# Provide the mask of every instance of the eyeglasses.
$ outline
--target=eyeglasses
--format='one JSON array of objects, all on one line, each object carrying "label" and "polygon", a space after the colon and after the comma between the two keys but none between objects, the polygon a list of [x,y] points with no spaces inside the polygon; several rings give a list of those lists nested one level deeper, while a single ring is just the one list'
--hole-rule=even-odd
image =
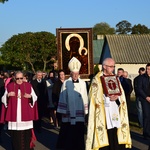
[{"label": "eyeglasses", "polygon": [[23,78],[22,78],[16,78],[16,80],[20,80],[18,79],[23,80]]},{"label": "eyeglasses", "polygon": [[104,65],[107,67],[114,68],[116,67],[114,66]]}]

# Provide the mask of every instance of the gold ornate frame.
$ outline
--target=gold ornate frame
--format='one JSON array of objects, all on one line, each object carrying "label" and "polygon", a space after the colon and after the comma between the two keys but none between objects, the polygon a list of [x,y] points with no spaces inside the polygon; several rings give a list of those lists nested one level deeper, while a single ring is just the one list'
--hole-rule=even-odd
[{"label": "gold ornate frame", "polygon": [[56,29],[57,43],[57,53],[58,65],[58,69],[64,69],[66,76],[69,76],[70,74],[69,67],[68,69],[68,64],[69,60],[73,57],[76,57],[81,62],[80,77],[83,79],[89,79],[89,76],[93,74],[93,51],[92,28],[58,28]]}]

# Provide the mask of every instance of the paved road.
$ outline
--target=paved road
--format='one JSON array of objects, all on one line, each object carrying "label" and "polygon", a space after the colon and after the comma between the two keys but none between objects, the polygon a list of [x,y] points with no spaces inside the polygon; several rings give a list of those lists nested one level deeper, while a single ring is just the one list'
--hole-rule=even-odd
[{"label": "paved road", "polygon": [[[55,146],[57,139],[59,131],[53,128],[53,126],[49,124],[49,122],[46,118],[43,122],[42,128],[42,132],[40,133],[36,133],[37,138],[37,142],[35,142],[35,150],[55,150]],[[133,145],[133,146],[131,150],[147,150],[148,148],[148,142],[144,140],[141,134],[136,133],[132,131],[131,130],[131,134]],[[12,150],[11,147],[10,138],[6,131],[3,131],[2,134],[2,139],[0,143],[0,150]]]},{"label": "paved road", "polygon": [[[34,150],[55,150],[55,146],[57,139],[59,131],[55,129],[54,129],[53,125],[50,124],[48,119],[45,118],[42,125],[42,129],[41,133],[39,133],[35,132],[37,140],[35,143],[35,147]],[[8,133],[6,132],[8,131],[2,131],[2,134],[0,144],[0,150],[12,150],[11,147],[10,137]]]}]

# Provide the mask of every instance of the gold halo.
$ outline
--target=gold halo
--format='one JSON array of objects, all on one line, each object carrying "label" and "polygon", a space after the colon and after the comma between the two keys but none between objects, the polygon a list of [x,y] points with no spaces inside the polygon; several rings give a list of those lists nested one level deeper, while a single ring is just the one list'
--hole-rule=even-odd
[{"label": "gold halo", "polygon": [[65,42],[65,46],[68,51],[70,51],[70,45],[69,44],[70,38],[75,37],[77,37],[78,38],[80,42],[80,46],[79,49],[82,49],[80,48],[84,46],[84,40],[83,39],[79,34],[73,33],[74,34],[69,34],[66,39]]},{"label": "gold halo", "polygon": [[88,55],[86,54],[88,53],[86,48],[84,47],[80,47],[79,50],[78,50],[80,55],[83,55],[81,54],[82,50],[86,50],[85,51],[84,55]]}]

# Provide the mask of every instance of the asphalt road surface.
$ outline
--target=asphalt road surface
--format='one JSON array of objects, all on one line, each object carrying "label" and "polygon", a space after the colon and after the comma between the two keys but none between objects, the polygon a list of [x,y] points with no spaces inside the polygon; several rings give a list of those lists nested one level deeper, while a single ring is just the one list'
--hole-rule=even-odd
[{"label": "asphalt road surface", "polygon": [[[48,119],[44,119],[43,122],[42,126],[42,130],[41,133],[35,133],[37,138],[37,141],[35,142],[35,146],[34,150],[56,150],[55,147],[57,141],[59,130],[54,128],[53,125],[50,124]],[[132,141],[133,145],[131,150],[148,150],[148,141],[144,140],[141,134],[131,131],[131,133]],[[2,133],[0,143],[0,150],[12,150],[11,147],[10,137],[5,129]]]}]

